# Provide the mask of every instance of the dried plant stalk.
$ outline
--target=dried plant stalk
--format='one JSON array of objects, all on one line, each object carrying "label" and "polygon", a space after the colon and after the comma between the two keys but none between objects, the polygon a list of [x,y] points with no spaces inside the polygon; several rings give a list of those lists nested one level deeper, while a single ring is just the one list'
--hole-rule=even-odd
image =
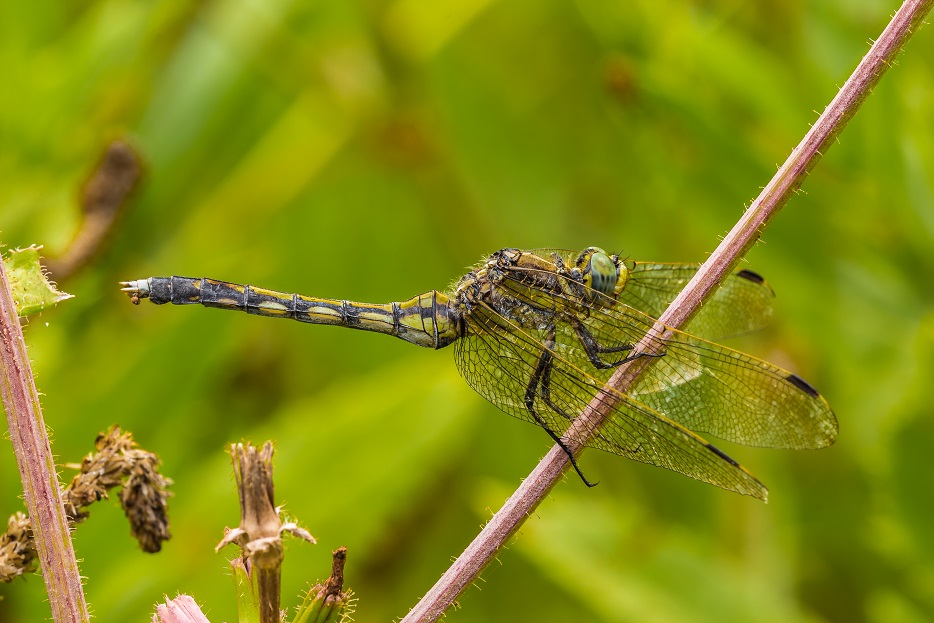
[{"label": "dried plant stalk", "polygon": [[288,533],[315,544],[315,539],[306,531],[293,522],[283,523],[280,517],[280,508],[275,506],[272,472],[273,445],[268,440],[259,451],[253,444],[233,444],[230,451],[238,487],[241,511],[241,522],[238,528],[227,530],[224,539],[218,544],[217,549],[231,543],[236,543],[241,547],[244,566],[256,580],[259,600],[261,623],[278,623],[280,618],[281,566],[283,558],[282,533]]}]

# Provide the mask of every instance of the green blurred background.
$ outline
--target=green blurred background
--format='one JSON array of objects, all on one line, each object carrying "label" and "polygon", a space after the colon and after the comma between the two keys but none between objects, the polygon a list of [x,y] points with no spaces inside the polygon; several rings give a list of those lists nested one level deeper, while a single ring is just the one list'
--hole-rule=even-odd
[{"label": "green blurred background", "polygon": [[[501,0],[314,2],[275,0],[40,2],[0,8],[0,59],[6,87],[0,102],[0,227],[5,245],[44,244],[48,256],[62,254],[80,224],[78,191],[110,138],[129,138],[145,159],[146,180],[93,265],[59,285],[77,298],[29,322],[26,331],[56,455],[64,462],[80,460],[98,432],[117,422],[163,459],[163,472],[175,479],[171,539],[158,556],[141,554],[115,501],[100,503],[74,536],[89,601],[98,621],[144,621],[162,595],[192,594],[215,622],[237,619],[226,559],[212,548],[239,513],[225,445],[238,440],[276,440],[276,497],[320,542],[288,546],[282,603],[293,606],[302,587],[328,575],[331,548],[349,547],[347,581],[359,598],[356,621],[389,621],[406,613],[551,445],[545,433],[497,412],[459,379],[449,351],[426,351],[388,337],[192,308],[132,307],[115,285],[118,280],[173,274],[206,276],[323,296],[383,303],[446,287],[476,261],[502,246],[602,247],[641,260],[702,262],[811,124],[896,9],[894,0],[656,2]],[[723,446],[771,487],[768,505],[593,450],[581,459],[595,490],[568,476],[449,616],[451,620],[903,622],[934,620],[934,424],[929,407],[934,366],[934,28],[924,28],[747,260],[778,291],[774,327],[731,344],[795,370],[821,390],[840,417],[840,441],[827,451],[799,453]],[[39,621],[49,616],[41,578],[0,586],[0,621]],[[8,443],[0,456],[0,511],[21,509],[19,475]]]}]

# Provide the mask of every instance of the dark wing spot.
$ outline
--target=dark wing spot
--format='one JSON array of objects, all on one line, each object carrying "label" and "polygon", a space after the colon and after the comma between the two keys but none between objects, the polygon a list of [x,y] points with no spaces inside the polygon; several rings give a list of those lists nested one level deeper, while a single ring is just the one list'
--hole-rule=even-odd
[{"label": "dark wing spot", "polygon": [[743,269],[735,273],[737,277],[743,278],[757,284],[761,284],[765,282],[763,277],[757,273],[747,269]]},{"label": "dark wing spot", "polygon": [[812,397],[816,398],[820,396],[819,392],[803,379],[795,374],[789,374],[786,380],[793,385]]},{"label": "dark wing spot", "polygon": [[728,462],[732,465],[738,467],[740,466],[739,463],[723,452],[716,447],[709,443],[706,444],[706,447],[712,451],[720,457]]}]

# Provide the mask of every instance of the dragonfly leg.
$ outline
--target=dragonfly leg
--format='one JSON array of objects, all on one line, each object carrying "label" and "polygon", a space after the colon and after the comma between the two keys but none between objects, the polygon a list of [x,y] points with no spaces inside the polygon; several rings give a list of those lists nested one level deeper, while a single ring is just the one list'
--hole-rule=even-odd
[{"label": "dragonfly leg", "polygon": [[[551,388],[551,374],[553,370],[553,364],[554,358],[551,357],[546,369],[543,373],[539,386],[539,394],[541,398],[552,410],[571,422],[574,418],[552,401],[550,392]],[[623,456],[635,456],[641,448],[641,443],[634,448],[628,448],[621,445],[617,442],[605,436],[602,432],[598,432],[594,437],[602,442],[608,447],[616,447]]]},{"label": "dragonfly leg", "polygon": [[526,407],[538,425],[559,445],[569,458],[571,464],[585,485],[592,487],[597,484],[589,481],[582,472],[573,453],[563,440],[536,411],[535,404],[535,397],[538,392],[546,404],[559,415],[569,420],[574,419],[551,401],[550,394],[550,380],[553,363],[553,355],[551,350],[555,343],[555,332],[553,327],[549,337],[545,342],[546,347],[539,359],[526,391],[525,398]]},{"label": "dragonfly leg", "polygon": [[[598,369],[607,369],[614,368],[643,356],[661,357],[665,353],[651,354],[643,352],[632,353],[634,346],[630,344],[608,347],[601,345],[580,320],[572,319],[571,323],[578,338],[591,363]],[[621,352],[631,353],[621,359],[611,363],[603,361],[600,355]]]},{"label": "dragonfly leg", "polygon": [[580,301],[584,301],[587,297],[586,292],[587,288],[583,285],[581,271],[577,266],[569,268],[558,253],[552,253],[552,260],[555,265],[557,274],[563,277],[562,283],[565,294]]}]

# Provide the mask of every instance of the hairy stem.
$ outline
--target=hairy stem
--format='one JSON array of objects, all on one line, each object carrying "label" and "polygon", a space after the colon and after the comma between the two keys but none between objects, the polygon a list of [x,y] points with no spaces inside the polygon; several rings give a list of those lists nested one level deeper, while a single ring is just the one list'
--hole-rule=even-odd
[{"label": "hairy stem", "polygon": [[58,623],[89,622],[89,617],[62,499],[54,461],[41,411],[38,395],[17,312],[4,268],[0,261],[0,392],[7,417],[9,430],[23,485],[24,497],[29,514],[54,621]]},{"label": "hairy stem", "polygon": [[[800,187],[807,175],[853,116],[930,10],[934,0],[906,0],[858,66],[807,134],[725,238],[669,307],[646,337],[635,349],[640,352],[653,353],[671,328],[676,329],[692,317],[725,277],[758,239],[764,227]],[[404,619],[402,623],[436,621],[453,602],[477,577],[570,467],[569,459],[563,449],[555,445],[461,555]],[[610,413],[616,401],[614,397],[625,393],[652,361],[652,357],[640,357],[618,369],[606,385],[613,390],[599,393],[567,432],[565,437],[576,456]]]}]

